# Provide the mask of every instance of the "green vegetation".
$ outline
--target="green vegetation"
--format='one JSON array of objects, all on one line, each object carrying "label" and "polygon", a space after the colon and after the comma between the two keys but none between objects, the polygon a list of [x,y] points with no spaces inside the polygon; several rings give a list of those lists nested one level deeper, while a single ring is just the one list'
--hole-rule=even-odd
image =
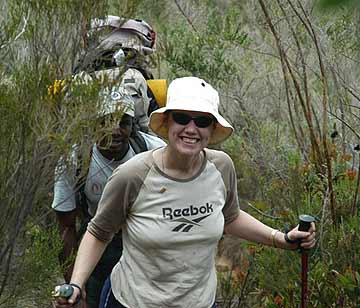
[{"label": "green vegetation", "polygon": [[[176,0],[146,1],[87,1],[11,1],[1,3],[0,39],[0,197],[0,307],[45,307],[52,287],[62,275],[57,261],[60,245],[50,204],[55,165],[60,157],[68,153],[75,142],[86,149],[97,134],[95,117],[98,85],[87,86],[71,83],[71,76],[82,42],[84,24],[102,13],[143,18],[155,27],[157,34],[157,51],[153,59],[155,77],[171,79],[177,76],[194,75],[205,78],[220,90],[223,113],[233,124],[237,133],[220,147],[232,156],[237,170],[239,197],[245,209],[266,223],[280,229],[296,225],[300,213],[308,213],[316,217],[318,242],[310,257],[309,290],[309,307],[360,307],[360,264],[359,157],[360,132],[358,127],[360,106],[358,59],[359,51],[359,19],[355,1],[340,1],[332,9],[332,1],[259,0],[255,1],[190,1]],[[300,301],[300,255],[296,252],[281,251],[226,238],[220,246],[218,253],[230,259],[229,270],[219,272],[219,299],[224,307],[296,307]],[[66,94],[71,86],[71,98]]]}]

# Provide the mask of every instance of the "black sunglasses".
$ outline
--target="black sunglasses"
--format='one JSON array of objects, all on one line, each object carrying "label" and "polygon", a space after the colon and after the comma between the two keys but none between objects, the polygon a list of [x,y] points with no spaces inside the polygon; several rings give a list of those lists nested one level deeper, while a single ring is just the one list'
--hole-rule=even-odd
[{"label": "black sunglasses", "polygon": [[193,117],[188,114],[180,112],[171,112],[174,121],[178,124],[182,125],[186,125],[192,121],[193,120],[196,126],[200,128],[205,128],[209,126],[213,123],[214,119],[213,117],[207,116],[199,116]]}]

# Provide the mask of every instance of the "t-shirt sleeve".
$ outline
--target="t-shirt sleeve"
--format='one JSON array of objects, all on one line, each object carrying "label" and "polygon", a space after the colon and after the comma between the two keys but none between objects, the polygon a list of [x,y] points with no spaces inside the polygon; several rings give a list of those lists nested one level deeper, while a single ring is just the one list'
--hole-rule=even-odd
[{"label": "t-shirt sleeve", "polygon": [[226,194],[226,198],[224,206],[222,211],[225,219],[225,224],[229,224],[237,218],[240,213],[239,203],[237,189],[237,180],[235,168],[232,160],[229,155],[221,151],[211,150],[207,149],[206,154],[212,163],[214,163],[217,169],[221,174],[225,186]]},{"label": "t-shirt sleeve", "polygon": [[56,167],[55,171],[54,194],[54,198],[51,206],[55,210],[61,212],[68,212],[72,211],[76,209],[75,194],[75,180],[68,168],[66,167],[64,162],[60,159]]},{"label": "t-shirt sleeve", "polygon": [[119,232],[124,224],[125,224],[131,208],[136,199],[143,182],[143,178],[144,168],[141,168],[144,164],[139,163],[139,157],[144,155],[139,154],[120,166],[114,170],[113,174],[109,178],[106,184],[101,198],[99,202],[97,211],[95,217],[90,222],[87,229],[90,233],[100,240],[107,242],[111,240],[114,235]]},{"label": "t-shirt sleeve", "polygon": [[235,220],[238,216],[240,214],[240,210],[237,189],[237,180],[235,168],[233,163],[229,156],[228,158],[229,162],[229,178],[227,188],[227,196],[225,205],[223,209],[223,213],[225,218],[225,224],[228,224]]},{"label": "t-shirt sleeve", "polygon": [[105,242],[110,241],[115,233],[119,232],[119,231],[126,220],[127,214],[127,205],[129,204],[130,192],[128,183],[124,182],[124,177],[121,176],[121,172],[124,166],[119,166],[110,177],[105,187],[98,205],[98,208],[95,217],[90,222],[88,226],[88,231],[97,238]]}]

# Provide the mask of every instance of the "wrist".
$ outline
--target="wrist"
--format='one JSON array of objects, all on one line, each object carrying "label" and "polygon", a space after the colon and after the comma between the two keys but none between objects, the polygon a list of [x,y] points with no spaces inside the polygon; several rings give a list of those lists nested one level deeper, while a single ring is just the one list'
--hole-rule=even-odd
[{"label": "wrist", "polygon": [[297,239],[291,239],[290,235],[289,237],[289,232],[286,232],[284,235],[284,240],[287,245],[287,246],[289,249],[293,249],[293,250],[297,249],[299,244],[299,240]]},{"label": "wrist", "polygon": [[76,289],[78,289],[79,293],[76,298],[75,302],[74,303],[75,305],[79,303],[79,301],[83,298],[83,294],[82,289],[78,284],[74,283],[71,283],[68,285],[72,286],[73,290]]},{"label": "wrist", "polygon": [[293,250],[297,249],[298,245],[298,241],[290,243],[285,239],[285,233],[282,232],[276,229],[273,229],[270,236],[270,246],[276,248],[286,249]]},{"label": "wrist", "polygon": [[270,236],[270,245],[275,248],[276,248],[280,247],[278,245],[277,236],[280,232],[279,230],[275,229],[273,229]]},{"label": "wrist", "polygon": [[74,287],[79,289],[81,292],[84,286],[82,285],[84,284],[79,283],[74,280],[71,280],[69,284],[70,285]]}]

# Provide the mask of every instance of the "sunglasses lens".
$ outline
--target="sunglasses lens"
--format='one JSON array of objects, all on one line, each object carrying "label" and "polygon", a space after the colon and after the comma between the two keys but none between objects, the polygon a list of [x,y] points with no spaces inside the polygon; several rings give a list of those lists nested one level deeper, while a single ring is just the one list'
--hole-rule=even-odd
[{"label": "sunglasses lens", "polygon": [[173,118],[176,123],[182,125],[186,125],[193,119],[190,116],[184,113],[173,112],[172,115]]},{"label": "sunglasses lens", "polygon": [[210,117],[204,116],[199,116],[201,117],[194,118],[194,121],[197,127],[201,128],[205,128],[211,125],[213,121],[214,120]]},{"label": "sunglasses lens", "polygon": [[213,121],[213,118],[211,117],[206,116],[192,117],[189,115],[184,113],[178,112],[173,112],[172,115],[173,118],[176,123],[182,125],[186,125],[192,120],[194,120],[195,125],[200,128],[205,128],[211,125]]}]

